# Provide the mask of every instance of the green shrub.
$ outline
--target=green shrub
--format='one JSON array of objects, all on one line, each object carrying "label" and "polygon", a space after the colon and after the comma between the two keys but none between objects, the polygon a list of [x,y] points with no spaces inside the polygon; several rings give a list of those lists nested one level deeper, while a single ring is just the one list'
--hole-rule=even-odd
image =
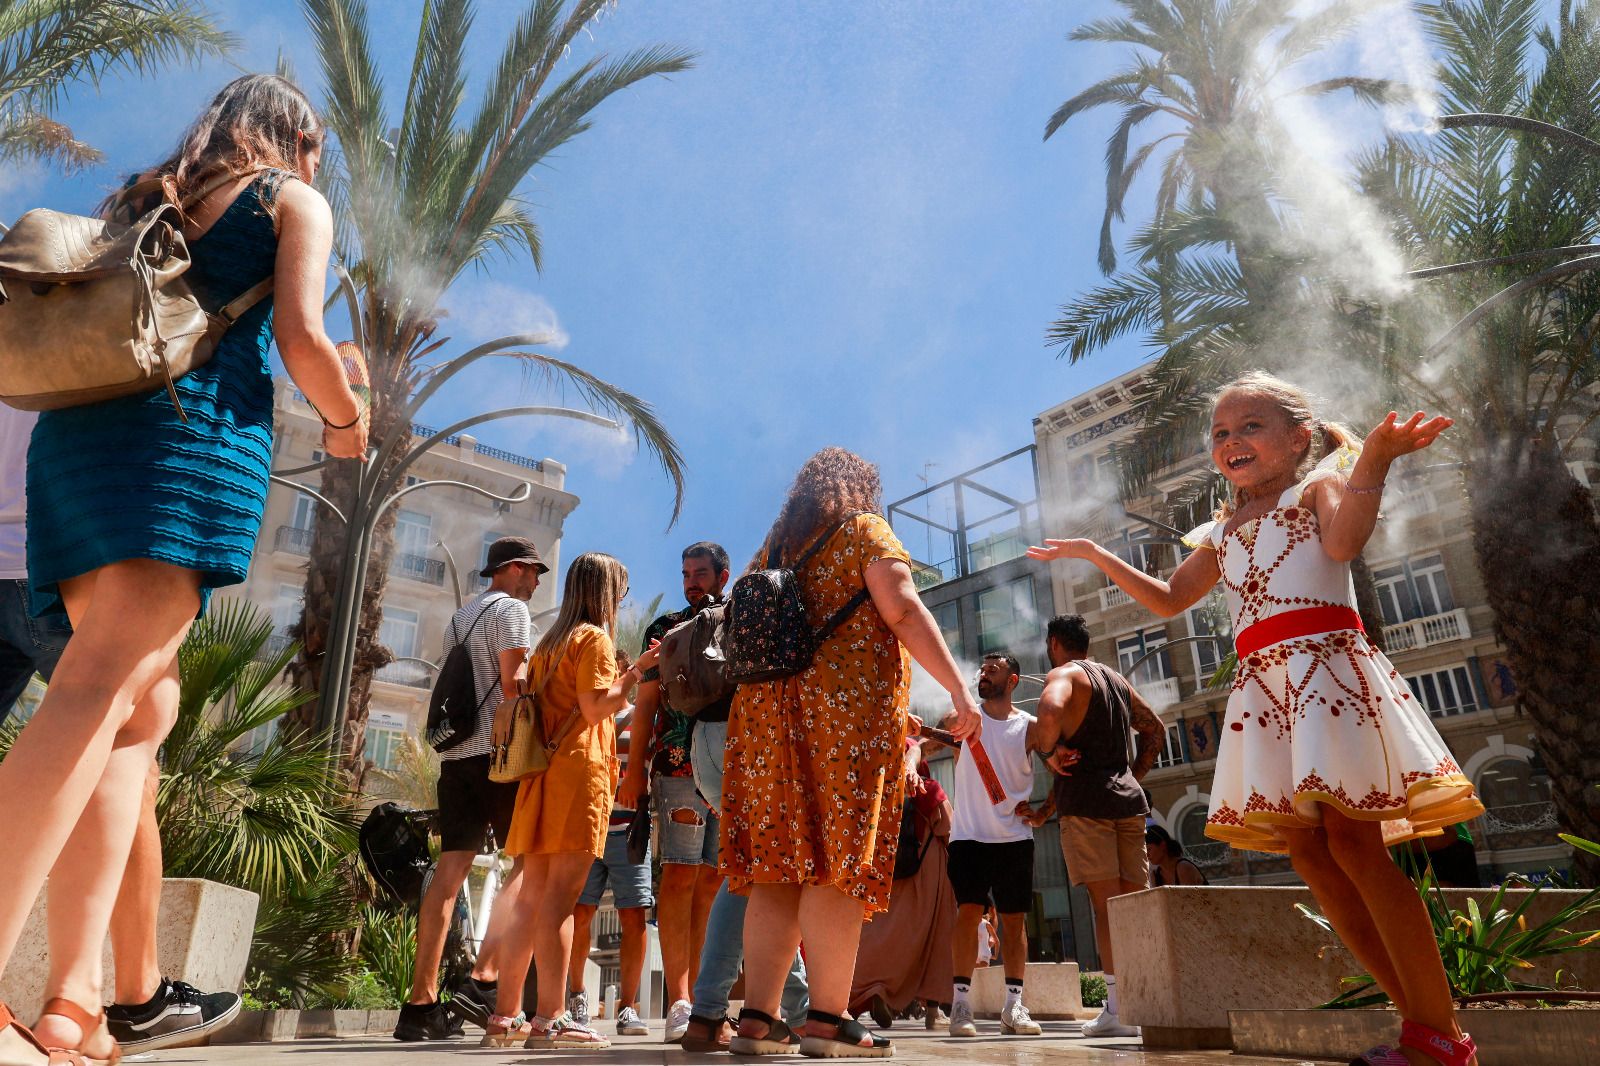
[{"label": "green shrub", "polygon": [[397,1009],[401,1000],[396,999],[384,985],[378,975],[367,969],[360,969],[355,971],[337,985],[321,990],[307,999],[307,1008],[314,1009],[381,1010]]},{"label": "green shrub", "polygon": [[1083,1005],[1087,1007],[1102,1007],[1106,1004],[1107,996],[1107,989],[1104,979],[1099,975],[1084,973],[1080,973],[1080,986]]},{"label": "green shrub", "polygon": [[417,921],[415,915],[405,912],[390,912],[370,904],[363,908],[359,955],[368,972],[383,990],[389,1002],[387,1006],[397,1007],[409,997],[416,943]]}]

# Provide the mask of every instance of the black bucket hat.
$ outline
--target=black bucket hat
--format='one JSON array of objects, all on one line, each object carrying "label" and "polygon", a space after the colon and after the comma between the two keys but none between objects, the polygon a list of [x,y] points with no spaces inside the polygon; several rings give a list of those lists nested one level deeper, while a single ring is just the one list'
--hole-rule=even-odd
[{"label": "black bucket hat", "polygon": [[512,563],[521,563],[534,566],[542,574],[549,573],[549,567],[542,562],[535,544],[530,539],[519,537],[505,537],[494,542],[488,549],[485,565],[479,572],[481,576],[488,577],[505,565]]}]

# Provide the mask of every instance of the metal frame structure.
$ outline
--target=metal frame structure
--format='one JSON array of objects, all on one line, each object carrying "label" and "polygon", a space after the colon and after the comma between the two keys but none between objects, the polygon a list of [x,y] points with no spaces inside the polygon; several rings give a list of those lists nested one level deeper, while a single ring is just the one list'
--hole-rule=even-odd
[{"label": "metal frame structure", "polygon": [[[1036,537],[1041,531],[1037,445],[1030,444],[887,505],[886,515],[892,526],[897,515],[949,536],[952,543],[956,573],[945,579],[950,581],[973,573],[970,556],[971,540],[969,535],[974,525],[988,524],[1011,514],[1017,514],[1019,527],[1028,535]],[[975,476],[1024,455],[1029,455],[1034,491],[1033,499],[1020,500],[978,480]],[[913,502],[924,501],[947,489],[953,490],[955,511],[953,528],[908,508]],[[969,524],[967,517],[967,491],[1004,505],[1001,510]],[[921,560],[927,566],[932,560]]]}]

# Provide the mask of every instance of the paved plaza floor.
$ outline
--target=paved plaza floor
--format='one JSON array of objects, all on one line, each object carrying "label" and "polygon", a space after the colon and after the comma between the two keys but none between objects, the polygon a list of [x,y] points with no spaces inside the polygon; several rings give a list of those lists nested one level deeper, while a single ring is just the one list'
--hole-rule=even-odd
[{"label": "paved plaza floor", "polygon": [[[658,1033],[650,1037],[615,1037],[609,1050],[580,1052],[479,1049],[474,1038],[442,1044],[401,1044],[387,1037],[303,1041],[164,1051],[129,1057],[123,1061],[176,1066],[427,1066],[574,1064],[587,1063],[608,1066],[676,1066],[694,1064],[721,1066],[757,1061],[725,1055],[690,1054],[662,1044]],[[1001,1037],[995,1023],[980,1024],[980,1037],[959,1040],[906,1023],[890,1031],[896,1050],[895,1063],[1067,1064],[1071,1066],[1290,1066],[1295,1060],[1238,1056],[1225,1052],[1163,1052],[1142,1050],[1137,1040],[1090,1040],[1079,1035],[1077,1022],[1044,1022],[1045,1035],[1037,1038]],[[794,1056],[781,1059],[787,1062],[813,1061]]]}]

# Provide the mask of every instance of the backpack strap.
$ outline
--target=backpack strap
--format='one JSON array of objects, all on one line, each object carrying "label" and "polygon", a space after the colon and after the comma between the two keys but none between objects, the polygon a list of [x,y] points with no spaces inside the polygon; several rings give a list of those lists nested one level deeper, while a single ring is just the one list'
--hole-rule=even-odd
[{"label": "backpack strap", "polygon": [[[456,638],[454,647],[463,646],[478,624],[493,606],[494,601],[489,601],[476,617],[465,635]],[[481,711],[493,689],[493,683],[490,687],[477,701],[477,709]],[[451,623],[451,634],[455,638],[456,630],[456,620],[453,615]],[[471,656],[470,647],[468,650],[469,663]],[[498,677],[498,664],[496,664],[496,673]]]}]

